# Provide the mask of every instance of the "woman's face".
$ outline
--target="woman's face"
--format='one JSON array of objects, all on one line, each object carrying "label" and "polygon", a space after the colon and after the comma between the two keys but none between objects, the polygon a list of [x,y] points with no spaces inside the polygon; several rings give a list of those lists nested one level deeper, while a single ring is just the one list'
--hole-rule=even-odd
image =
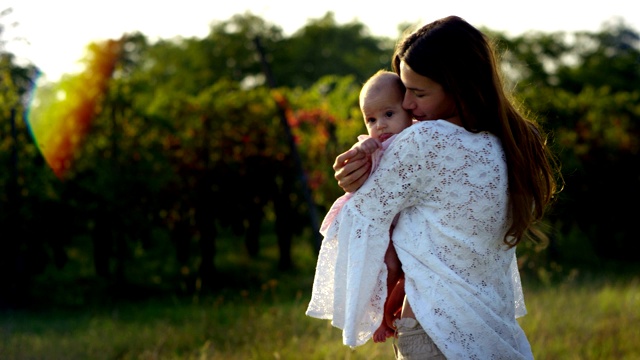
[{"label": "woman's face", "polygon": [[419,121],[444,119],[458,124],[459,120],[456,108],[452,97],[444,91],[443,87],[438,83],[413,71],[403,60],[400,64],[400,77],[406,88],[405,94],[402,106],[409,111],[411,111],[414,118]]}]

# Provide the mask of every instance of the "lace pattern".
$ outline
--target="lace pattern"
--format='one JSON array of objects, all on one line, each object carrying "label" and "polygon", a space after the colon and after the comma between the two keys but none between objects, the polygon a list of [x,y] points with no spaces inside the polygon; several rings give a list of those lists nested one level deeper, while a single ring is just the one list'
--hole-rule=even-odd
[{"label": "lace pattern", "polygon": [[405,272],[407,297],[419,322],[447,358],[484,359],[532,359],[529,344],[515,318],[526,313],[514,249],[507,249],[502,240],[509,224],[506,163],[499,140],[487,132],[474,134],[446,121],[424,121],[400,133],[385,152],[377,169],[359,190],[350,197],[328,227],[318,258],[311,299],[306,314],[313,317],[332,320],[333,325],[343,330],[343,342],[353,348],[367,342],[382,320],[382,310],[386,293],[384,255],[388,242],[388,230],[395,214],[400,213],[393,235],[393,242]]}]

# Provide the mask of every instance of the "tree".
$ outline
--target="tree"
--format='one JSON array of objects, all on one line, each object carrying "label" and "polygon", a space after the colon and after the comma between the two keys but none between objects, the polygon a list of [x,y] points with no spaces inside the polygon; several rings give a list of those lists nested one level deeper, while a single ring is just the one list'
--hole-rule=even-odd
[{"label": "tree", "polygon": [[[640,147],[640,91],[637,86],[640,81],[640,69],[636,60],[640,57],[639,34],[619,21],[604,25],[602,31],[595,33],[582,32],[570,35],[563,33],[544,34],[534,33],[509,39],[498,35],[511,86],[517,90],[517,95],[551,131],[553,143],[563,165],[563,173],[566,183],[554,213],[550,218],[559,226],[564,235],[575,232],[588,239],[593,253],[598,259],[638,260],[640,251],[632,237],[634,224],[633,215],[617,204],[623,199],[633,204],[640,200],[640,171],[638,151]],[[564,256],[570,258],[575,248],[565,249]]]},{"label": "tree", "polygon": [[353,22],[343,25],[338,25],[335,20],[333,12],[327,12],[322,18],[310,20],[307,24],[290,37],[270,46],[265,44],[273,55],[269,62],[273,65],[273,73],[280,85],[293,88],[298,86],[308,88],[324,75],[354,76],[357,82],[362,83],[379,69],[390,69],[391,59],[394,43],[391,39],[374,37],[370,35],[366,26],[359,22]]},{"label": "tree", "polygon": [[[224,287],[216,271],[218,232],[230,230],[236,235],[225,239],[240,242],[251,257],[260,253],[261,223],[269,221],[281,240],[281,269],[291,266],[286,241],[309,228],[308,205],[304,200],[281,122],[282,109],[298,150],[314,203],[321,216],[342,192],[333,179],[332,164],[336,155],[350,147],[364,128],[357,101],[362,82],[378,69],[388,67],[393,46],[389,39],[371,37],[362,23],[336,24],[332,12],[313,21],[289,38],[276,26],[248,13],[214,24],[206,38],[171,39],[150,43],[142,33],[124,35],[120,54],[103,96],[96,102],[89,132],[64,181],[60,181],[43,161],[25,121],[60,102],[60,93],[73,88],[83,76],[67,75],[58,83],[41,84],[27,112],[28,97],[37,77],[37,68],[15,66],[11,54],[1,53],[0,114],[0,150],[0,162],[11,171],[0,172],[0,223],[14,242],[6,242],[0,254],[5,294],[17,294],[13,301],[55,291],[56,281],[41,281],[35,286],[39,270],[50,279],[64,274],[69,281],[89,280],[87,287],[111,285],[125,297],[151,288],[192,293]],[[634,213],[616,205],[620,198],[639,201],[638,127],[639,109],[637,32],[622,26],[614,26],[596,34],[533,33],[511,38],[495,32],[513,94],[552,132],[550,140],[561,159],[566,184],[555,211],[546,219],[560,231],[553,238],[558,260],[567,260],[588,246],[574,246],[576,239],[588,239],[593,251],[589,262],[611,257],[631,259],[639,254],[631,238]],[[254,43],[259,37],[277,85],[270,89]],[[65,286],[65,298],[80,303],[86,298],[81,287]],[[58,114],[74,115],[64,104]]]},{"label": "tree", "polygon": [[[60,248],[54,239],[43,236],[43,228],[51,218],[42,218],[36,210],[48,208],[49,203],[46,194],[50,188],[41,181],[47,176],[32,165],[43,162],[30,135],[26,120],[30,103],[31,90],[35,85],[39,70],[32,65],[22,66],[16,64],[14,55],[5,51],[3,33],[4,25],[0,25],[0,165],[5,171],[0,172],[0,225],[4,230],[2,247],[0,251],[0,306],[19,306],[28,302],[30,286],[35,275],[43,271],[50,249],[59,261],[61,257]],[[1,18],[11,13],[10,7],[0,13]]]}]

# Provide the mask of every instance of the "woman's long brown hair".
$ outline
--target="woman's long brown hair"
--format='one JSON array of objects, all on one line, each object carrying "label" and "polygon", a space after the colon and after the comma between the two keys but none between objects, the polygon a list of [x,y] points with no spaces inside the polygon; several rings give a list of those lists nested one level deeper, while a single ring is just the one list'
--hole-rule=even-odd
[{"label": "woman's long brown hair", "polygon": [[511,224],[503,241],[510,246],[515,246],[527,235],[543,241],[547,240],[546,234],[537,227],[559,189],[559,164],[546,143],[546,137],[538,123],[523,116],[505,90],[502,79],[497,56],[492,43],[484,34],[459,17],[451,16],[430,23],[406,36],[397,44],[392,62],[393,70],[400,75],[400,64],[403,60],[414,71],[439,83],[453,97],[464,128],[472,132],[490,131],[501,140],[506,158],[509,184]]}]

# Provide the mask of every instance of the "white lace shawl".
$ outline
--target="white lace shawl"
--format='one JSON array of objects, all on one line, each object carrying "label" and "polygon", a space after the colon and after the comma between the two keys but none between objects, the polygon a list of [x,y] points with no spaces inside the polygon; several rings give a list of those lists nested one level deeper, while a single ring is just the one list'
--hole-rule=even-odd
[{"label": "white lace shawl", "polygon": [[382,320],[386,288],[386,270],[384,255],[389,241],[388,230],[394,215],[400,213],[392,239],[404,269],[406,295],[419,322],[448,359],[532,359],[530,346],[516,319],[526,313],[514,249],[507,249],[502,240],[509,225],[506,163],[499,139],[488,133],[474,134],[446,121],[423,121],[403,131],[385,152],[377,169],[357,192],[353,193],[328,228],[319,253],[311,299],[306,314],[312,317],[332,320],[332,325],[343,330],[343,343],[354,348],[368,341]]}]

